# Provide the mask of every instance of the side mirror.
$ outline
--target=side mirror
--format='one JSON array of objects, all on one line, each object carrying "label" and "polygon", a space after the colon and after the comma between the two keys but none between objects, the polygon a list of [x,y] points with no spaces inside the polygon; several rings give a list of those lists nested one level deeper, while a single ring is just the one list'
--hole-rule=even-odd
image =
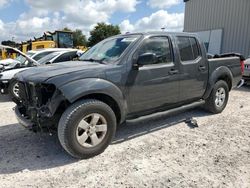
[{"label": "side mirror", "polygon": [[18,62],[15,66],[15,68],[20,68],[21,66],[20,62],[19,64]]},{"label": "side mirror", "polygon": [[157,58],[156,54],[152,53],[145,53],[141,55],[140,55],[137,62],[137,65],[142,66],[146,65],[153,64],[157,63]]},{"label": "side mirror", "polygon": [[47,62],[45,63],[46,65],[53,64],[51,62]]}]

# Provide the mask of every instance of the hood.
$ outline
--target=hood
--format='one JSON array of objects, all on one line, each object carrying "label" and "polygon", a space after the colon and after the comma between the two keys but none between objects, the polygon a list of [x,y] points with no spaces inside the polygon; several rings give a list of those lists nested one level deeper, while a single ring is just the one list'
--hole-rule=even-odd
[{"label": "hood", "polygon": [[40,66],[31,68],[30,69],[17,74],[16,77],[19,81],[25,82],[42,83],[51,83],[57,85],[61,85],[71,81],[74,80],[90,77],[103,77],[104,73],[103,70],[109,65],[104,65],[97,63],[92,62],[74,61],[69,61],[71,62],[56,63],[56,64]]},{"label": "hood", "polygon": [[0,74],[2,75],[0,79],[1,80],[11,80],[15,75],[16,74],[20,72],[29,69],[27,68],[19,68],[21,69],[16,69],[5,71]]},{"label": "hood", "polygon": [[21,63],[19,61],[12,59],[5,59],[0,61],[0,65],[7,66],[12,65],[10,64],[14,64]]}]

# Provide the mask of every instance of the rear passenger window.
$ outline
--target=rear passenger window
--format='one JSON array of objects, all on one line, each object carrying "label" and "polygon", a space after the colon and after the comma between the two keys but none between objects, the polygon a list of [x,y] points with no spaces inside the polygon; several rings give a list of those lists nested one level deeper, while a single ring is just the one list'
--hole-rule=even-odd
[{"label": "rear passenger window", "polygon": [[178,42],[178,46],[180,53],[181,61],[189,61],[197,59],[200,55],[199,46],[198,48],[197,40],[193,37],[177,37]]},{"label": "rear passenger window", "polygon": [[54,61],[53,63],[57,63],[62,62],[71,61],[75,58],[77,57],[76,52],[70,52],[66,53],[60,56],[55,60]]},{"label": "rear passenger window", "polygon": [[139,55],[141,55],[145,53],[153,53],[157,55],[158,60],[157,64],[164,63],[168,63],[173,62],[173,59],[171,51],[171,47],[169,41],[170,40],[166,37],[152,37],[148,39],[147,39],[142,46],[139,52]]},{"label": "rear passenger window", "polygon": [[191,47],[192,45],[193,55],[194,59],[197,59],[200,55],[198,46],[197,42],[195,38],[188,38],[190,39]]}]

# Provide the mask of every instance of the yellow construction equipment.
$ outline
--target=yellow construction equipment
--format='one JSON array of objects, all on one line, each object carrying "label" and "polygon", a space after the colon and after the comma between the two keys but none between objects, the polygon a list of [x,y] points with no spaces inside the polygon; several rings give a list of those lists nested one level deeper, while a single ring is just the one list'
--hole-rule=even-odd
[{"label": "yellow construction equipment", "polygon": [[3,59],[9,59],[7,58],[15,59],[17,55],[15,54],[17,53],[13,53],[9,51],[3,49],[1,50],[0,51],[0,60]]},{"label": "yellow construction equipment", "polygon": [[[53,41],[33,41],[25,43],[24,43],[20,45],[19,46],[18,48],[24,53],[26,53],[31,50],[35,50],[47,48],[54,48],[56,47],[56,43]],[[14,59],[18,56],[17,55],[16,53],[9,50],[1,50],[1,57],[0,59],[5,59],[9,58]]]},{"label": "yellow construction equipment", "polygon": [[21,47],[21,51],[25,53],[31,50],[34,50],[48,48],[55,48],[56,46],[55,42],[53,41],[33,41],[35,42],[26,43],[22,44]]},{"label": "yellow construction equipment", "polygon": [[[30,40],[25,42],[23,42],[17,46],[23,53],[25,53],[31,50],[34,50],[46,48],[73,48],[73,32],[67,31],[57,31],[53,32],[45,32],[43,36],[39,38],[34,38],[34,40]],[[2,50],[0,54],[1,55],[0,59],[12,58],[13,59],[17,56],[16,53],[14,53],[10,51]],[[87,48],[82,46],[78,49],[85,49]]]}]

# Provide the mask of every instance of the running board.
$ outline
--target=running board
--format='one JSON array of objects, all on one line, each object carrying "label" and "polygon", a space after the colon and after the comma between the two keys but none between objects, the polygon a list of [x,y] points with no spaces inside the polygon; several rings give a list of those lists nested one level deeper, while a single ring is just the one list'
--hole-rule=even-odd
[{"label": "running board", "polygon": [[175,108],[171,109],[166,111],[158,112],[151,114],[143,116],[141,116],[137,118],[129,119],[130,120],[137,120],[146,119],[155,118],[163,116],[167,116],[175,113],[180,113],[185,111],[191,109],[198,107],[199,107],[205,104],[205,101],[203,100],[199,100],[201,101],[197,101],[193,103],[185,105]]}]

